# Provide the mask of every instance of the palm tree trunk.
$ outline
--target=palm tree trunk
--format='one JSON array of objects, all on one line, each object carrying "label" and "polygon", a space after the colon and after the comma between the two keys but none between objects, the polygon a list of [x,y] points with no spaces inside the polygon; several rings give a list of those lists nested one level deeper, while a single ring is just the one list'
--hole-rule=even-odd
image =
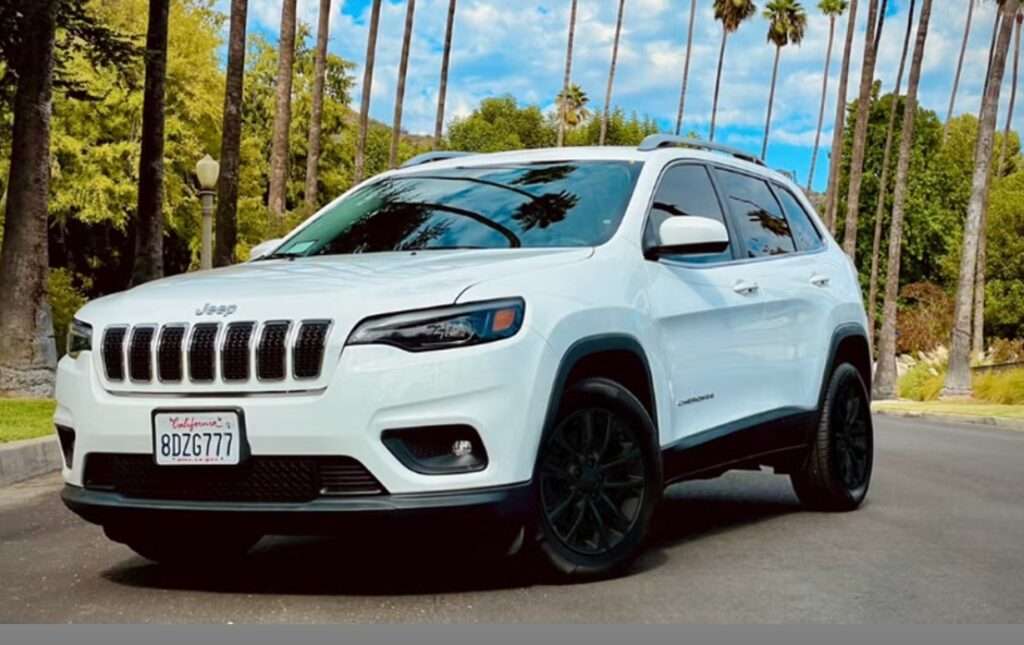
[{"label": "palm tree trunk", "polygon": [[318,194],[318,169],[321,147],[321,134],[323,102],[331,4],[331,0],[320,0],[318,20],[317,38],[314,65],[314,80],[311,101],[311,109],[308,136],[304,199],[306,205],[312,208],[317,204]]},{"label": "palm tree trunk", "polygon": [[714,141],[716,128],[717,112],[720,93],[720,86],[723,68],[724,57],[727,43],[728,32],[723,26],[723,30],[716,74],[716,79],[709,132],[709,141]]},{"label": "palm tree trunk", "polygon": [[[972,333],[972,354],[977,355],[984,354],[985,289],[987,250],[987,215],[990,192],[986,190],[986,200],[981,222],[977,265],[974,294]],[[1006,158],[1006,148],[1011,132],[1016,99],[1019,70],[1019,63],[1021,44],[1021,29],[1024,17],[1019,12],[1015,19],[1016,24],[1014,54],[1011,78],[1011,92],[1005,126],[1000,148],[996,177],[1004,177]]]},{"label": "palm tree trunk", "polygon": [[289,133],[291,118],[291,97],[296,25],[296,0],[284,0],[282,7],[282,14],[279,41],[279,52],[276,82],[276,101],[272,135],[268,204],[270,211],[279,218],[283,216],[286,207],[287,171],[289,151]]},{"label": "palm tree trunk", "polygon": [[[954,314],[954,324],[948,370],[941,395],[945,397],[971,396],[970,355],[971,314],[975,274],[982,220],[990,174],[999,97],[1006,64],[1007,52],[1013,26],[1012,18],[1001,22],[986,85],[975,152],[975,167],[972,179],[972,189],[967,211],[959,279]],[[1001,10],[1008,19],[1014,17],[1019,8],[1019,0],[1006,0]]]},{"label": "palm tree trunk", "polygon": [[826,194],[826,224],[834,234],[836,226],[836,217],[838,206],[838,187],[839,173],[842,157],[842,143],[847,105],[846,100],[850,61],[854,36],[856,29],[856,19],[858,0],[851,0],[850,4],[845,42],[837,95],[836,115],[833,126],[833,137],[829,165],[829,175]]},{"label": "palm tree trunk", "polygon": [[166,76],[169,0],[150,0],[147,31],[145,72],[137,211],[135,256],[132,283],[139,284],[163,277],[163,207],[165,94]]},{"label": "palm tree trunk", "polygon": [[821,98],[814,145],[807,183],[807,193],[811,192],[819,151],[821,134],[824,116],[827,100],[827,93],[829,78],[829,72],[834,39],[836,20],[834,15],[830,17],[830,26],[827,50],[823,77]]},{"label": "palm tree trunk", "polygon": [[675,135],[679,136],[685,111],[685,104],[692,49],[693,34],[697,5],[697,0],[691,0],[691,5],[688,25],[687,42],[682,82],[680,95],[680,99],[675,128]]},{"label": "palm tree trunk", "polygon": [[610,108],[620,38],[625,0],[619,0],[618,14],[613,44],[613,48],[603,113],[600,132],[599,145],[605,145],[607,133]]},{"label": "palm tree trunk", "polygon": [[566,100],[571,80],[572,58],[573,54],[574,36],[576,21],[578,0],[572,0],[571,6],[565,65],[565,70],[562,89],[562,99],[559,103],[559,114],[557,136],[557,147],[562,147],[564,144],[566,125],[566,113],[567,109]]},{"label": "palm tree trunk", "polygon": [[775,94],[778,68],[781,51],[781,47],[776,46],[776,50],[774,60],[772,77],[768,102],[764,137],[761,152],[761,160],[766,159],[772,114],[773,103]]},{"label": "palm tree trunk", "polygon": [[373,0],[367,45],[367,50],[364,62],[364,74],[362,90],[358,137],[354,163],[353,183],[359,183],[365,178],[365,154],[368,135],[369,121],[369,113],[371,98],[375,56],[381,6],[381,0]]},{"label": "palm tree trunk", "polygon": [[221,151],[216,218],[216,230],[213,263],[218,267],[232,264],[235,260],[234,253],[237,240],[237,210],[240,158],[241,121],[244,90],[245,41],[248,0],[232,0],[230,19],[225,97],[223,113]]},{"label": "palm tree trunk", "polygon": [[440,79],[436,120],[435,124],[434,143],[435,148],[440,146],[443,130],[450,58],[454,22],[457,0],[450,0],[447,18],[445,37],[442,59],[441,75]]},{"label": "palm tree trunk", "polygon": [[893,195],[893,207],[890,228],[882,324],[879,335],[877,368],[874,380],[873,393],[875,399],[892,399],[897,395],[896,347],[897,302],[899,287],[903,220],[917,106],[917,98],[923,59],[932,7],[932,0],[923,0],[922,7],[908,82],[908,93],[905,103],[898,160]]},{"label": "palm tree trunk", "polygon": [[873,343],[875,327],[880,246],[885,215],[886,196],[888,192],[892,146],[904,70],[912,31],[916,0],[910,0],[906,31],[888,121],[881,176],[875,212],[868,299],[867,308],[869,341]]},{"label": "palm tree trunk", "polygon": [[964,59],[968,44],[972,22],[975,0],[967,0],[968,7],[965,28],[957,65],[946,118],[944,128],[944,140],[948,133],[949,125],[952,118],[959,86]]},{"label": "palm tree trunk", "polygon": [[408,0],[403,38],[403,42],[397,83],[392,136],[389,158],[389,164],[391,168],[396,168],[398,164],[398,155],[402,123],[402,115],[409,56],[413,28],[415,9],[415,0]]},{"label": "palm tree trunk", "polygon": [[17,82],[13,104],[13,119],[3,241],[0,250],[0,299],[5,305],[0,307],[0,395],[51,396],[56,360],[56,352],[47,296],[48,255],[47,236],[50,166],[50,129],[57,0],[31,0],[23,3],[24,40],[21,49],[8,63],[8,71],[17,71]]},{"label": "palm tree trunk", "polygon": [[844,250],[855,263],[858,233],[859,203],[863,177],[863,168],[867,138],[868,120],[871,104],[871,94],[874,78],[876,55],[875,41],[872,37],[875,32],[878,13],[878,0],[869,0],[867,27],[855,126],[854,130],[847,202],[847,210],[843,243]]}]

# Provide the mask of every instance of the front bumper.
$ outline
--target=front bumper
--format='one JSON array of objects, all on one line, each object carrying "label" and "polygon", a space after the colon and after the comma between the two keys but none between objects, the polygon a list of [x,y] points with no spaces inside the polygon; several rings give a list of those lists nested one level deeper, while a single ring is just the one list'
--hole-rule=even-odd
[{"label": "front bumper", "polygon": [[302,503],[227,502],[196,502],[129,498],[114,492],[90,490],[66,484],[61,496],[67,507],[87,521],[106,526],[177,526],[222,524],[236,529],[242,527],[264,534],[285,535],[338,535],[356,528],[384,527],[406,522],[417,522],[421,528],[476,532],[481,527],[510,527],[527,521],[531,504],[531,484],[524,484],[459,491],[385,495],[345,498],[322,498]]}]

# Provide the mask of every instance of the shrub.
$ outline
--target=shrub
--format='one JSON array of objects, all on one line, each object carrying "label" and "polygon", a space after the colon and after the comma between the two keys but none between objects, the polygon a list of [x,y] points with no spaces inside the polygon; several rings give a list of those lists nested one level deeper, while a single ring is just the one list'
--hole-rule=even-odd
[{"label": "shrub", "polygon": [[940,286],[926,282],[919,282],[906,285],[901,289],[900,295],[905,304],[900,309],[897,321],[897,352],[902,353],[927,352],[948,341],[952,331],[954,308],[954,301]]},{"label": "shrub", "polygon": [[899,382],[899,394],[901,398],[923,401],[936,400],[942,388],[946,372],[946,365],[936,365],[925,362],[920,362],[911,367]]},{"label": "shrub", "polygon": [[1024,405],[1024,369],[1016,369],[1000,372],[993,372],[975,376],[973,380],[974,397],[993,403],[1019,405]]},{"label": "shrub", "polygon": [[1024,339],[1011,340],[1007,339],[997,338],[991,341],[989,351],[991,363],[996,365],[1009,363],[1024,362]]},{"label": "shrub", "polygon": [[48,292],[52,313],[55,337],[58,352],[58,356],[63,356],[66,350],[66,341],[68,329],[73,316],[87,301],[81,290],[74,286],[71,272],[66,268],[50,269],[48,280]]}]

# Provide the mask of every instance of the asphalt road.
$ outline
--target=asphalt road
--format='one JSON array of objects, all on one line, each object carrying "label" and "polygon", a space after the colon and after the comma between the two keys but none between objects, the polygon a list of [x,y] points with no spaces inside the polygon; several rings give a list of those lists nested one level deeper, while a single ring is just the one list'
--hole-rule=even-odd
[{"label": "asphalt road", "polygon": [[798,505],[786,478],[763,473],[735,473],[714,481],[685,483],[671,488],[656,523],[657,533],[650,548],[628,576],[595,583],[559,585],[516,559],[482,559],[423,546],[412,533],[384,542],[266,538],[240,568],[218,573],[198,574],[162,569],[105,540],[100,529],[84,523],[65,510],[58,498],[60,479],[50,476],[0,491],[0,621],[7,622],[769,622],[1024,622],[1024,433],[880,418],[876,419],[877,469],[868,501],[859,512],[837,515],[804,512]]}]

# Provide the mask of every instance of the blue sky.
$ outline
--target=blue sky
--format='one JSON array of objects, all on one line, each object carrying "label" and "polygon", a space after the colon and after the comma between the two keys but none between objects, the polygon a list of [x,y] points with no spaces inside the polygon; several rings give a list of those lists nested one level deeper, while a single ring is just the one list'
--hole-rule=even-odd
[{"label": "blue sky", "polygon": [[[459,0],[454,33],[447,120],[469,113],[484,97],[507,94],[549,110],[562,80],[570,0]],[[678,101],[690,0],[627,0],[613,104],[654,118],[667,130],[674,122]],[[804,0],[810,18],[804,44],[783,49],[768,162],[771,166],[796,172],[801,183],[806,181],[812,150],[828,34],[828,20],[818,12],[816,0]],[[718,118],[720,140],[759,154],[774,50],[764,41],[768,23],[760,16],[761,0],[758,14],[729,39]],[[433,130],[442,43],[448,0],[418,0],[403,125],[411,132],[427,133]],[[934,0],[920,95],[922,105],[945,116],[969,0]],[[580,0],[573,77],[590,96],[593,110],[602,107],[615,23],[616,0]],[[699,0],[684,130],[706,137],[721,31],[713,17],[710,0]],[[405,0],[384,0],[371,102],[372,117],[390,123],[405,11]],[[996,3],[985,0],[978,5],[955,113],[978,111]],[[357,80],[362,78],[370,0],[333,0],[329,50],[358,63]],[[908,0],[890,0],[876,76],[890,92],[894,82],[906,23]],[[837,25],[822,146],[814,186],[821,190],[826,178],[842,43],[847,23],[844,15]],[[279,25],[281,0],[250,0],[249,29],[276,41]],[[861,0],[848,95],[851,100],[857,93],[868,0]],[[299,0],[299,19],[315,25],[318,0]],[[1009,98],[1008,81],[1004,88],[1001,128]],[[360,101],[361,84],[354,90],[353,107]],[[1024,102],[1017,103],[1015,123],[1019,123]],[[229,0],[217,0],[226,13]]]}]

